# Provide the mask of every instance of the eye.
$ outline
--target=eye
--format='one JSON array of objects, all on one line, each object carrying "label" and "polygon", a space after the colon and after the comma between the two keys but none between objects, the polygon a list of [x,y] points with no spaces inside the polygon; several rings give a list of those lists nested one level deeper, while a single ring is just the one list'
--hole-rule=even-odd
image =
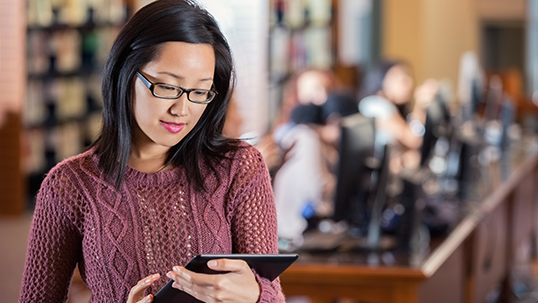
[{"label": "eye", "polygon": [[159,84],[159,88],[166,91],[173,91],[177,90],[177,88],[169,85],[163,84]]},{"label": "eye", "polygon": [[204,97],[208,95],[208,92],[207,91],[197,90],[193,90],[195,91],[191,91],[198,97]]}]

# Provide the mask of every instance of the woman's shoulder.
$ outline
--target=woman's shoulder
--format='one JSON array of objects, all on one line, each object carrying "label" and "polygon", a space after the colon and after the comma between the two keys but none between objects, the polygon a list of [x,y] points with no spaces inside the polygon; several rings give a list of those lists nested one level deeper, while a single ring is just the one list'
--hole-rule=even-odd
[{"label": "woman's shoulder", "polygon": [[98,168],[98,160],[93,147],[79,154],[65,159],[56,164],[47,174],[46,178],[56,178],[59,176],[63,176],[76,177],[82,175],[89,175],[97,177],[101,175]]},{"label": "woman's shoulder", "polygon": [[54,166],[46,175],[41,185],[37,195],[36,206],[43,209],[52,210],[59,212],[66,216],[73,222],[80,227],[81,216],[85,213],[89,204],[88,193],[94,194],[96,188],[101,184],[99,172],[97,168],[97,158],[93,149],[91,149],[76,155],[65,159]]},{"label": "woman's shoulder", "polygon": [[241,142],[237,147],[237,148],[227,153],[225,159],[220,167],[220,172],[226,181],[225,183],[229,184],[235,189],[241,189],[250,188],[262,185],[269,182],[269,171],[261,152],[253,145],[247,142]]},{"label": "woman's shoulder", "polygon": [[226,153],[226,158],[230,159],[233,162],[243,162],[248,159],[263,158],[260,151],[256,147],[249,143],[245,141],[240,141],[235,144],[235,148],[234,148]]},{"label": "woman's shoulder", "polygon": [[222,164],[224,164],[223,168],[229,173],[233,174],[240,173],[245,173],[250,170],[253,173],[260,170],[267,170],[264,159],[260,151],[256,147],[249,143],[244,141],[240,141],[235,144],[234,148],[228,151],[220,162]]}]

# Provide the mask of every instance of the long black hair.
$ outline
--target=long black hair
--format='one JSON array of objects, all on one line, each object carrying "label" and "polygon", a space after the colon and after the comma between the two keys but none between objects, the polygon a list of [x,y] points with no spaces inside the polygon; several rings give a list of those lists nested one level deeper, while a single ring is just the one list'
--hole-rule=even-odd
[{"label": "long black hair", "polygon": [[209,103],[199,121],[191,132],[176,145],[171,148],[166,163],[183,167],[198,189],[205,189],[204,180],[199,166],[201,157],[207,162],[209,167],[216,173],[215,166],[226,152],[238,147],[237,141],[226,139],[221,135],[227,109],[235,82],[231,50],[215,19],[203,8],[192,0],[158,0],[143,7],[127,22],[116,38],[105,64],[102,82],[102,92],[104,105],[101,134],[94,144],[99,160],[99,166],[112,184],[119,189],[126,171],[135,121],[132,106],[135,73],[140,67],[156,59],[165,42],[175,41],[211,45],[215,55],[214,88],[218,93],[213,101]]},{"label": "long black hair", "polygon": [[393,67],[400,64],[404,64],[404,62],[397,60],[386,59],[379,62],[368,71],[365,76],[363,80],[359,94],[359,101],[364,98],[368,96],[375,95],[380,91],[382,91],[383,86],[383,82],[388,71]]}]

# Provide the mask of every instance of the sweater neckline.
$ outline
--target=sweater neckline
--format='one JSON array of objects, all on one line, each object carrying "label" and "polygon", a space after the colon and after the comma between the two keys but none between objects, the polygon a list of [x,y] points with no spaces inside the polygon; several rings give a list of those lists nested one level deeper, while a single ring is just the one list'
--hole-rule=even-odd
[{"label": "sweater neckline", "polygon": [[177,182],[177,178],[179,175],[180,170],[178,166],[170,170],[162,171],[151,173],[143,172],[136,169],[130,166],[127,166],[124,178],[125,182],[137,184],[156,185],[168,185]]}]

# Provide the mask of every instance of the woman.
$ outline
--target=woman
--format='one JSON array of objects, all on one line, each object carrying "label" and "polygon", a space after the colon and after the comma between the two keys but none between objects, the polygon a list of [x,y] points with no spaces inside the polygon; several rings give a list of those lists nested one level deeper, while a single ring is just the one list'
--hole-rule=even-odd
[{"label": "woman", "polygon": [[[399,156],[394,156],[395,161],[392,161],[393,171],[399,171],[400,166],[415,168],[420,161],[418,150],[422,144],[422,136],[424,132],[424,125],[426,114],[426,110],[437,92],[437,80],[429,79],[422,85],[415,90],[415,84],[410,68],[405,62],[385,60],[379,63],[365,77],[359,103],[359,112],[365,116],[376,118],[376,140],[380,145],[393,144],[402,149],[401,153],[394,151]],[[411,102],[414,94],[415,101]]]},{"label": "woman", "polygon": [[421,138],[415,132],[414,134],[406,121],[405,113],[406,107],[412,98],[414,87],[414,80],[412,76],[410,67],[403,62],[395,61],[382,61],[371,71],[366,76],[362,94],[359,106],[359,110],[363,115],[376,118],[378,128],[382,131],[386,133],[386,143],[392,141],[396,141],[408,148],[415,149],[421,146]]},{"label": "woman", "polygon": [[276,215],[268,172],[260,153],[244,142],[224,138],[221,134],[233,86],[233,65],[230,48],[211,15],[191,0],[158,0],[144,7],[133,16],[118,35],[105,65],[102,88],[104,103],[102,134],[88,151],[60,163],[47,174],[39,193],[30,237],[20,302],[65,302],[70,280],[76,265],[92,294],[91,302],[151,302],[154,294],[170,279],[175,280],[174,287],[184,291],[205,302],[285,302],[278,280],[271,282],[255,274],[243,260],[221,260],[208,262],[211,269],[229,272],[219,275],[203,275],[182,268],[195,254],[230,253],[266,254],[278,252]]}]

